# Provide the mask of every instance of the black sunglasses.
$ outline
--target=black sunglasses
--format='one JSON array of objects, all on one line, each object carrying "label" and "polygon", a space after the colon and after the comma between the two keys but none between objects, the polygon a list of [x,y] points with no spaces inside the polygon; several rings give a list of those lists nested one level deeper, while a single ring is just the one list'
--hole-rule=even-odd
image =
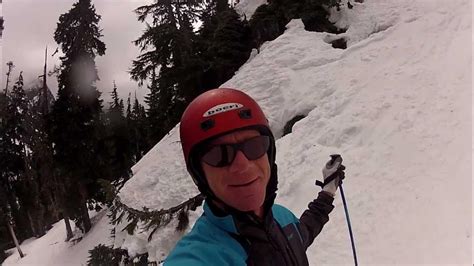
[{"label": "black sunglasses", "polygon": [[242,151],[245,156],[248,160],[255,160],[261,157],[268,151],[270,144],[270,138],[267,136],[257,136],[239,143],[231,144],[226,144],[212,145],[206,150],[201,158],[207,164],[214,167],[222,167],[230,165],[233,161],[236,155],[238,150]]}]

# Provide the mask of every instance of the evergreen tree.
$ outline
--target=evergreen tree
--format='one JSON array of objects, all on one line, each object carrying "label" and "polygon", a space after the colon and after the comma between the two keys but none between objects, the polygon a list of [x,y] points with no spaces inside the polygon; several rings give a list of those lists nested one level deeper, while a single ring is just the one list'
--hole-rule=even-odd
[{"label": "evergreen tree", "polygon": [[122,123],[123,120],[124,122],[124,109],[123,102],[119,97],[117,91],[117,87],[114,80],[113,85],[113,89],[111,93],[112,98],[112,102],[109,103],[108,119],[108,123],[111,124],[118,124]]},{"label": "evergreen tree", "polygon": [[151,147],[147,139],[147,122],[146,111],[144,106],[140,104],[135,94],[132,106],[131,99],[131,95],[129,94],[127,101],[126,119],[127,123],[127,127],[131,144],[132,154],[132,158],[133,164],[137,163],[143,156]]},{"label": "evergreen tree", "polygon": [[[8,181],[5,171],[1,170],[0,173],[0,250],[4,250],[12,246],[8,246],[11,243],[9,234],[7,226],[8,199],[7,195]],[[8,156],[6,146],[6,136],[5,131],[7,115],[7,97],[4,91],[0,91],[0,158],[8,158],[5,156]],[[6,258],[6,254],[4,252],[0,251],[0,263]],[[1,169],[5,169],[5,161],[0,159],[0,165]]]},{"label": "evergreen tree", "polygon": [[[12,230],[16,231],[20,240],[33,236],[40,237],[44,234],[48,224],[57,220],[54,209],[47,209],[48,205],[54,208],[54,203],[45,199],[51,199],[52,194],[51,188],[50,175],[45,175],[41,169],[52,163],[52,158],[39,153],[40,144],[45,141],[44,132],[44,118],[41,109],[37,106],[39,101],[31,89],[27,94],[23,87],[23,76],[21,72],[19,77],[7,96],[4,92],[0,94],[0,156],[1,160],[0,165],[1,170],[0,177],[0,192],[2,196],[0,200],[0,211],[3,217],[0,222],[0,233],[11,231],[8,227],[3,227],[7,221],[13,225]],[[11,73],[11,67],[7,71]]]},{"label": "evergreen tree", "polygon": [[100,16],[96,14],[95,9],[90,0],[78,0],[67,13],[61,15],[53,37],[60,47],[64,55],[60,58],[61,62],[60,72],[58,76],[58,95],[51,114],[51,138],[54,144],[54,157],[57,164],[58,173],[64,189],[67,193],[63,206],[64,216],[70,216],[76,220],[76,224],[86,233],[91,229],[91,223],[88,213],[87,200],[95,196],[89,192],[99,185],[95,181],[100,177],[98,171],[98,161],[96,157],[99,135],[100,117],[102,105],[100,94],[94,84],[99,79],[94,58],[105,54],[105,44],[100,40],[101,34],[98,24]]},{"label": "evergreen tree", "polygon": [[193,48],[195,40],[192,23],[197,16],[197,9],[203,0],[179,1],[160,1],[156,0],[153,4],[142,6],[136,9],[139,21],[143,22],[147,17],[151,17],[153,21],[152,25],[147,24],[147,28],[144,32],[134,43],[139,46],[142,53],[133,63],[131,74],[132,78],[141,84],[148,79],[150,94],[145,98],[149,107],[147,115],[150,127],[149,131],[151,143],[156,143],[177,123],[187,103],[199,94],[201,70],[199,60]]},{"label": "evergreen tree", "polygon": [[339,29],[332,23],[328,20],[329,16],[329,9],[333,7],[339,8],[341,4],[341,0],[269,0],[268,3],[257,8],[249,22],[251,27],[255,47],[259,48],[264,42],[273,40],[283,33],[288,22],[292,19],[301,18],[306,30],[311,31],[336,33],[341,33],[345,29]]},{"label": "evergreen tree", "polygon": [[[0,163],[1,175],[1,185],[6,201],[3,202],[3,210],[6,214],[10,222],[12,222],[17,229],[16,231],[20,240],[30,236],[32,229],[28,220],[26,206],[21,206],[26,198],[20,191],[28,184],[26,157],[27,149],[25,143],[26,137],[26,118],[28,110],[28,105],[23,87],[23,77],[21,71],[19,77],[12,90],[4,99],[5,106],[2,112],[1,152],[2,158]],[[35,190],[31,192],[35,195]]]},{"label": "evergreen tree", "polygon": [[[10,204],[15,203],[16,196],[15,196],[13,187],[14,177],[13,177],[18,171],[18,160],[11,156],[14,149],[13,143],[12,134],[9,109],[10,106],[9,101],[10,101],[9,96],[4,92],[0,92],[0,159],[1,157],[0,163],[0,189],[0,245],[6,248],[10,248],[13,242],[10,232],[15,231],[10,224],[13,222],[12,216],[18,209],[17,205],[10,206]],[[0,261],[2,260],[0,255]]]},{"label": "evergreen tree", "polygon": [[134,163],[137,163],[143,156],[145,154],[153,147],[147,140],[147,121],[146,110],[144,106],[140,104],[137,98],[136,94],[135,94],[133,107],[132,112],[133,117],[134,121],[134,128],[133,128],[135,144],[134,155]]},{"label": "evergreen tree", "polygon": [[6,139],[6,141],[10,141],[12,156],[16,162],[11,164],[17,166],[12,169],[12,174],[16,174],[23,170],[24,170],[24,161],[22,157],[24,149],[24,141],[26,138],[25,120],[28,109],[28,104],[25,93],[23,89],[23,76],[21,71],[17,81],[14,85],[12,90],[7,99],[7,109],[8,117],[6,121],[7,139],[9,136],[10,140]]},{"label": "evergreen tree", "polygon": [[0,37],[1,39],[4,28],[4,21],[3,17],[0,17]]},{"label": "evergreen tree", "polygon": [[132,112],[131,101],[131,93],[128,94],[127,103],[127,107],[125,117],[126,115],[127,121],[130,119],[131,119]]},{"label": "evergreen tree", "polygon": [[51,198],[52,194],[50,176],[45,170],[51,163],[52,157],[45,152],[48,147],[43,147],[46,140],[44,133],[44,117],[41,117],[41,111],[34,100],[30,101],[23,88],[23,77],[21,73],[8,97],[5,97],[6,107],[5,111],[2,115],[4,123],[2,123],[2,145],[5,149],[1,151],[5,169],[10,169],[3,173],[3,179],[8,181],[7,187],[4,181],[3,189],[9,196],[9,207],[12,219],[19,228],[19,238],[22,239],[33,236],[38,237],[44,235],[47,227],[46,223],[55,221],[57,217],[53,217],[54,211],[47,213],[47,206],[52,204]]},{"label": "evergreen tree", "polygon": [[[329,16],[329,8],[336,7],[339,11],[341,3],[341,0],[306,0],[303,7],[301,7],[301,11],[299,13],[299,17],[301,17],[302,21],[305,26],[305,30],[311,31],[322,32],[328,32],[337,34],[341,33],[345,31],[345,29],[340,29],[336,27],[333,23],[328,20]],[[347,3],[350,5],[350,2]]]},{"label": "evergreen tree", "polygon": [[124,113],[124,107],[123,100],[119,99],[115,82],[111,95],[112,99],[108,112],[106,113],[105,136],[100,143],[99,156],[103,163],[102,170],[102,178],[112,182],[112,181],[116,181],[120,187],[124,182],[128,180],[131,175],[131,167],[133,166],[132,153],[132,144],[128,133],[127,122]]},{"label": "evergreen tree", "polygon": [[286,24],[291,20],[285,18],[283,9],[282,11],[277,4],[273,4],[269,4],[261,5],[255,11],[252,17],[249,22],[252,30],[252,34],[254,43],[257,49],[266,41],[270,41],[275,39],[284,32]]},{"label": "evergreen tree", "polygon": [[7,76],[6,80],[5,95],[8,95],[8,90],[10,78],[11,73],[13,68],[15,67],[12,61],[7,62],[6,64],[8,68],[8,70],[6,74]]},{"label": "evergreen tree", "polygon": [[247,21],[242,21],[236,11],[227,4],[227,1],[219,0],[213,0],[203,14],[203,23],[199,31],[200,43],[198,46],[201,50],[200,54],[203,58],[205,66],[205,70],[203,74],[202,83],[205,90],[217,87],[232,77],[239,67],[245,63],[249,57],[252,47],[251,31]]},{"label": "evergreen tree", "polygon": [[[26,188],[24,192],[27,197],[31,207],[28,211],[31,222],[34,235],[38,237],[43,235],[49,224],[53,223],[59,219],[59,207],[56,199],[60,196],[56,188],[56,182],[54,174],[52,145],[49,141],[46,125],[46,121],[53,98],[44,80],[43,87],[34,87],[26,91],[29,103],[26,127],[27,137],[25,141],[29,151],[26,157],[27,168],[27,172],[30,182],[29,184],[30,188]],[[34,192],[29,196],[30,191]]]}]

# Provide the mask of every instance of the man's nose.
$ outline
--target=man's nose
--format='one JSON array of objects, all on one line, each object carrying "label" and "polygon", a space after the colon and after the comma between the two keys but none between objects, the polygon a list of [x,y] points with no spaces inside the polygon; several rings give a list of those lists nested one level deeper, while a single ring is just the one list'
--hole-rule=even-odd
[{"label": "man's nose", "polygon": [[249,166],[249,161],[242,151],[238,150],[232,163],[230,166],[229,171],[232,172],[242,172],[246,171]]}]

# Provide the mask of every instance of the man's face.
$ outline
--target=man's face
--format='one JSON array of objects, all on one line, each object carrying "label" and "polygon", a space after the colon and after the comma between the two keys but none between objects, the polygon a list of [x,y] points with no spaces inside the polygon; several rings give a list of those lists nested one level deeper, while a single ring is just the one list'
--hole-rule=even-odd
[{"label": "man's face", "polygon": [[[252,211],[259,212],[264,202],[266,191],[266,187],[269,181],[270,175],[270,168],[267,153],[255,160],[248,160],[241,151],[237,151],[234,160],[230,165],[222,167],[213,167],[201,161],[201,165],[210,187],[214,194],[221,200],[228,205],[240,211]],[[255,130],[242,130],[225,135],[218,138],[211,142],[211,145],[239,143],[261,134]]]}]

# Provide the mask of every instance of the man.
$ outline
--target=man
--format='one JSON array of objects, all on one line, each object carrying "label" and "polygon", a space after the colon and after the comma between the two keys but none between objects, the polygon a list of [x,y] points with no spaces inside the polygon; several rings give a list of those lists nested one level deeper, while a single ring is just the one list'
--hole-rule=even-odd
[{"label": "man", "polygon": [[306,251],[328,220],[328,215],[333,209],[333,198],[338,185],[344,177],[344,167],[339,163],[329,162],[323,174],[326,181],[323,189],[298,220],[288,209],[274,203],[277,187],[277,167],[275,163],[275,141],[267,120],[259,105],[249,96],[238,90],[220,88],[203,93],[188,105],[181,119],[180,130],[181,143],[188,171],[201,192],[205,195],[204,213],[196,222],[191,232],[181,239],[165,261],[164,266],[213,265],[308,265]]}]

